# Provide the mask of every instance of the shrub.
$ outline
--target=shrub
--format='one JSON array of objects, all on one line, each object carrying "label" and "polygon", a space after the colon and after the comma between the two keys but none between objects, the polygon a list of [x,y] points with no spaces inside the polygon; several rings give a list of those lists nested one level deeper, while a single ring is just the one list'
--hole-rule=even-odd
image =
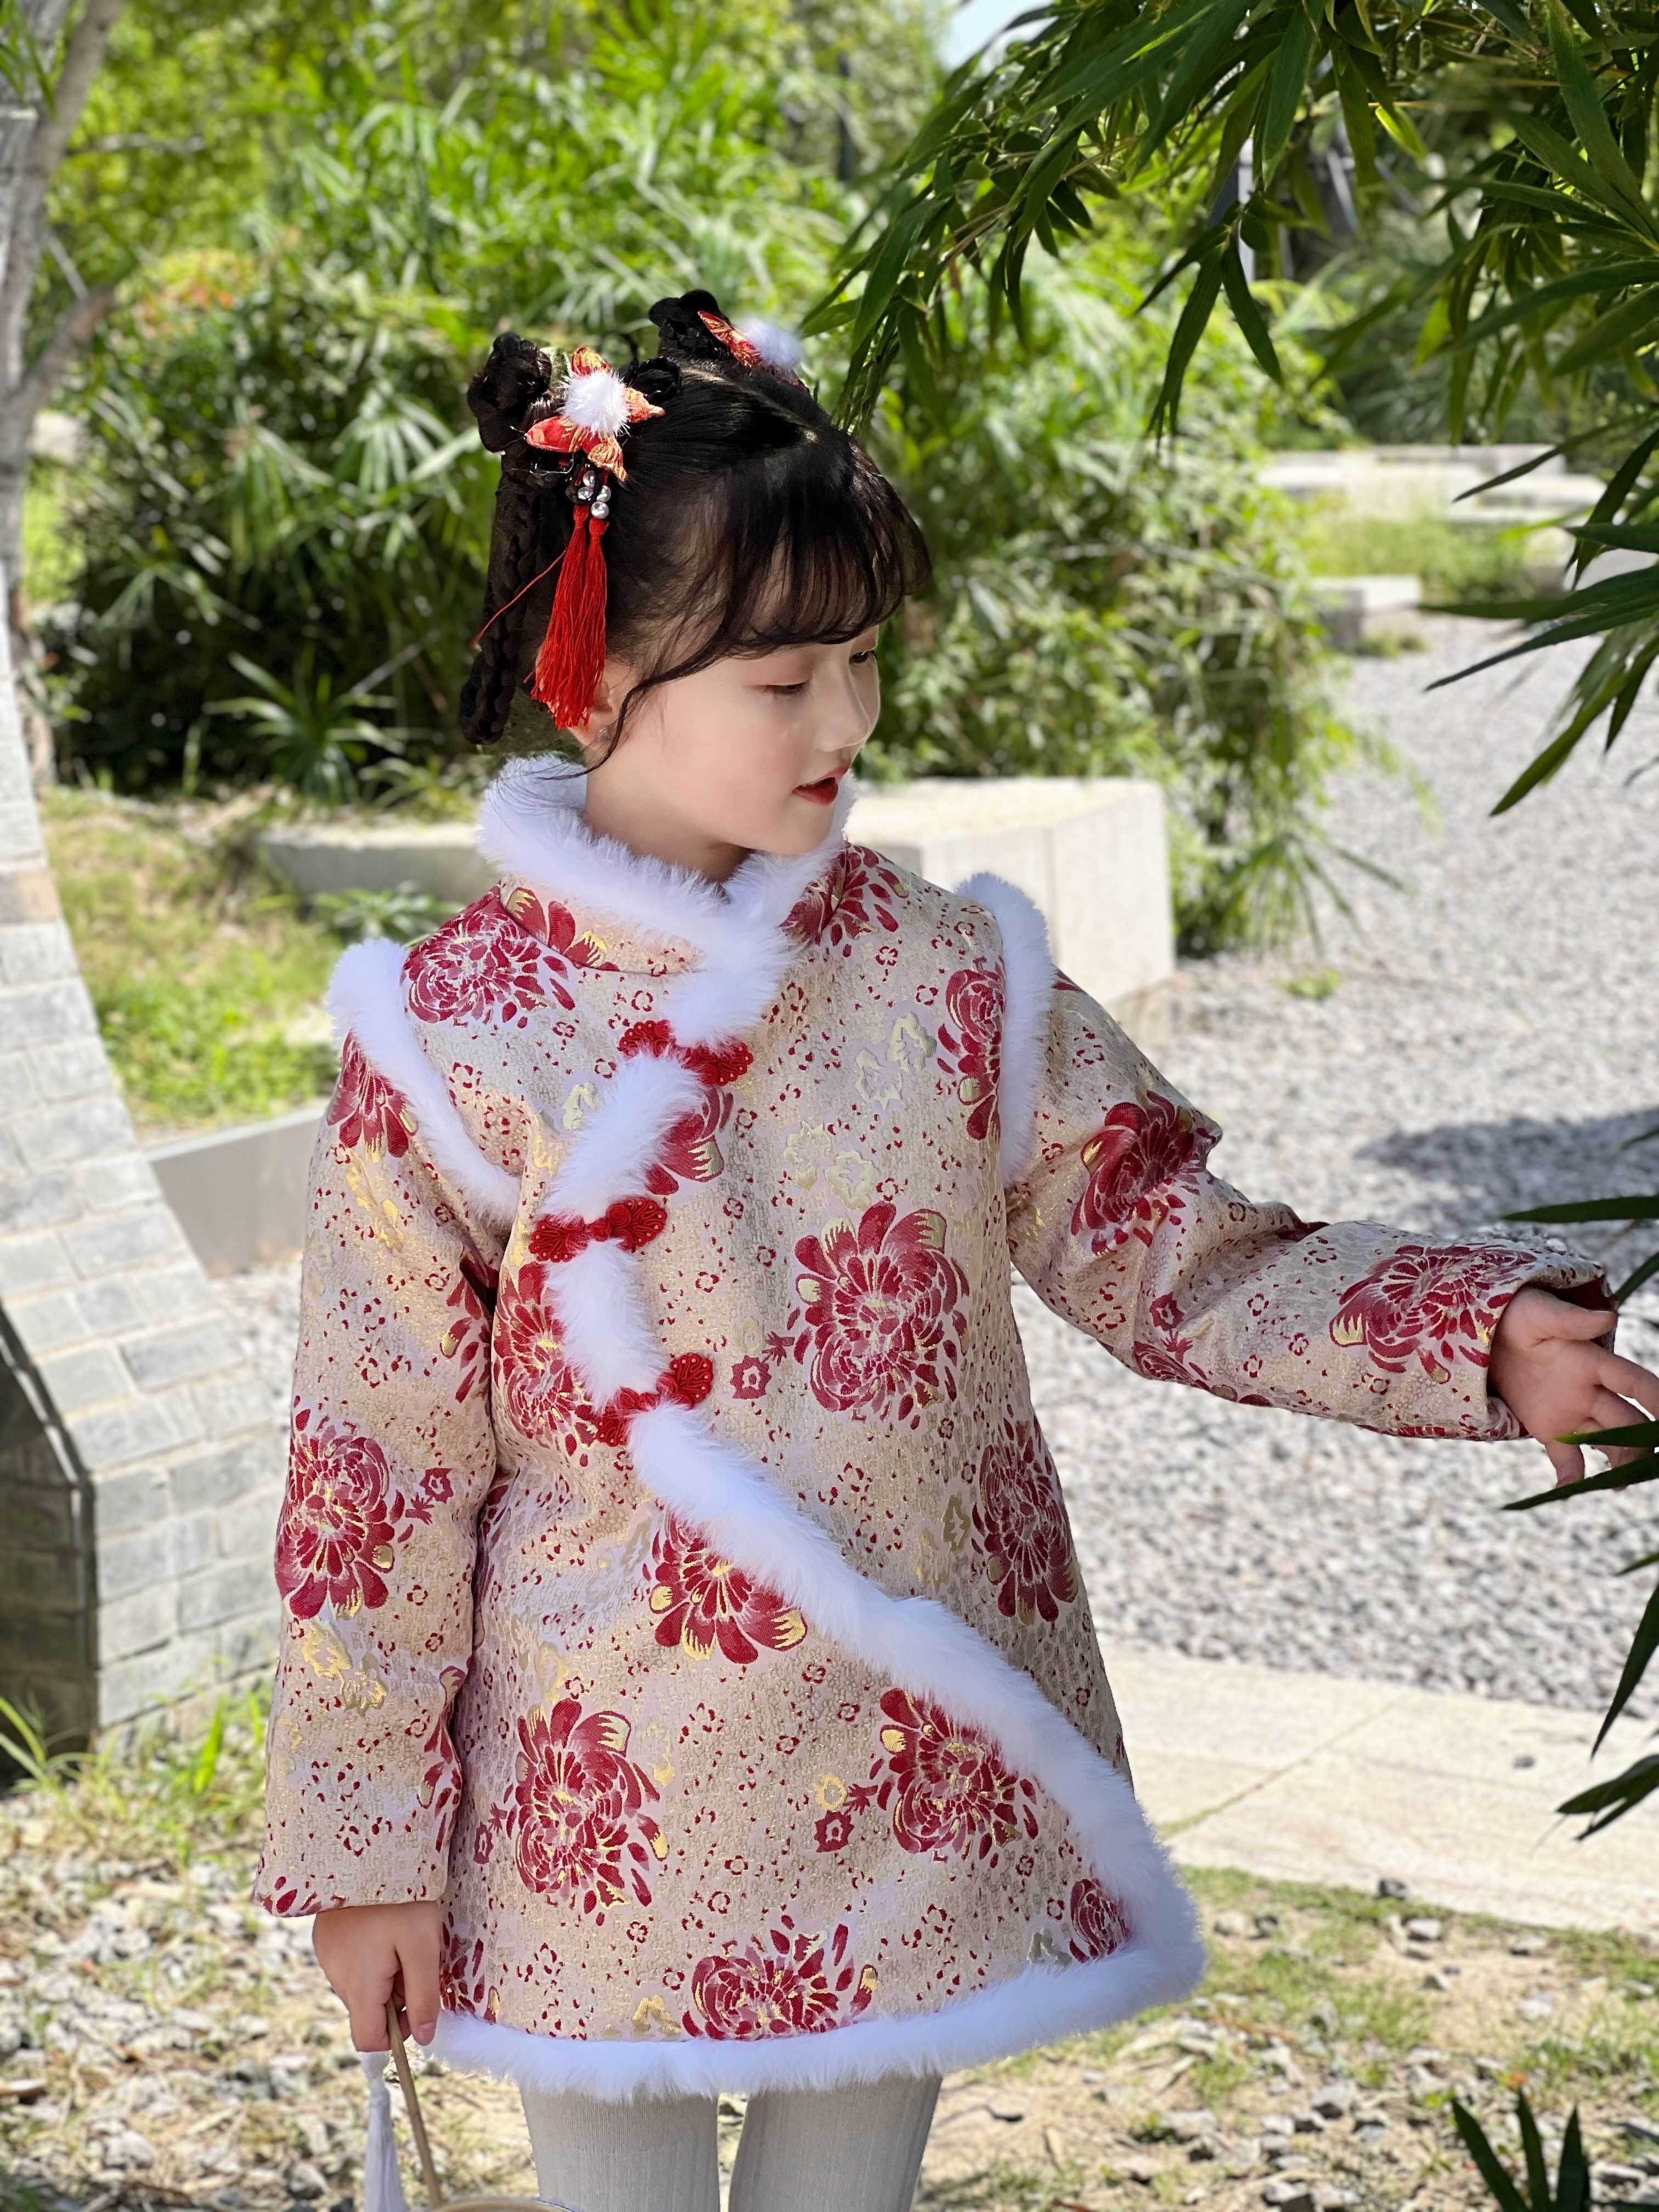
[{"label": "shrub", "polygon": [[1189,951],[1288,927],[1327,869],[1313,825],[1327,777],[1356,747],[1327,699],[1323,653],[1291,507],[1258,483],[1259,433],[1270,389],[1236,339],[1216,330],[1194,364],[1180,440],[1157,448],[1145,436],[1146,408],[1168,331],[1158,315],[1133,313],[1147,268],[1127,224],[1083,257],[1035,265],[1028,279],[1030,349],[988,340],[981,323],[959,309],[952,374],[936,392],[901,381],[876,425],[875,441],[925,520],[938,565],[936,586],[884,641],[886,699],[872,763],[888,775],[1141,774],[1162,781],[1172,804],[1181,935]]}]

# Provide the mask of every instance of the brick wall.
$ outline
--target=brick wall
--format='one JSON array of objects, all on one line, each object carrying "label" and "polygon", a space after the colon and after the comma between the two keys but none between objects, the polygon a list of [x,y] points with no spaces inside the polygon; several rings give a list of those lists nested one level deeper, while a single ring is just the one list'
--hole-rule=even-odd
[{"label": "brick wall", "polygon": [[268,1663],[276,1613],[270,1563],[282,1443],[216,1299],[140,1151],[100,1037],[46,860],[0,620],[0,1693],[39,1705],[54,1727],[76,1735],[134,1721],[179,1698]]}]

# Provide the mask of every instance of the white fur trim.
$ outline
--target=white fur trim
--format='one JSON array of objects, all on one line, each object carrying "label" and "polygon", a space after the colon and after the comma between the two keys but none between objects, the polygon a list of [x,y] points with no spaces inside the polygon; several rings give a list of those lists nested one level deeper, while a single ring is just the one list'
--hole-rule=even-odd
[{"label": "white fur trim", "polygon": [[585,1220],[597,1218],[612,1201],[640,1194],[646,1170],[656,1160],[669,1129],[702,1104],[705,1087],[699,1078],[677,1060],[643,1054],[623,1060],[607,1082],[600,1110],[589,1117],[573,1140],[538,1212],[547,1216],[571,1215]]},{"label": "white fur trim", "polygon": [[1203,1971],[1202,1943],[1192,1934],[1184,1954],[1158,1956],[1137,1942],[1097,1961],[1066,1967],[1029,1966],[1000,1984],[915,2018],[859,2021],[820,2033],[785,2036],[764,2041],[590,2042],[546,2037],[451,2011],[441,2014],[432,2051],[445,2063],[512,2080],[526,2091],[575,2092],[610,2101],[833,2087],[896,2075],[943,2075],[1110,2024],[1185,1995]]},{"label": "white fur trim", "polygon": [[775,323],[757,317],[738,325],[738,335],[749,343],[769,368],[789,376],[798,374],[805,352],[799,337]]},{"label": "white fur trim", "polygon": [[[845,777],[822,843],[799,857],[751,853],[723,886],[695,872],[641,855],[590,829],[582,816],[586,780],[551,757],[536,756],[507,763],[492,784],[482,807],[477,844],[489,862],[545,899],[574,902],[626,925],[654,941],[688,944],[728,975],[740,975],[773,951],[762,944],[842,847],[845,821],[859,793],[854,777]],[[705,1037],[676,1018],[677,1034],[684,1043],[714,1041],[733,1031],[711,1030]],[[799,951],[785,939],[784,965]]]},{"label": "white fur trim", "polygon": [[491,1229],[504,1232],[516,1217],[520,1199],[519,1178],[487,1159],[472,1141],[443,1078],[426,1056],[405,1003],[402,977],[405,948],[391,939],[372,938],[346,950],[336,965],[326,1002],[338,1043],[351,1034],[369,1066],[403,1095],[414,1111],[421,1143],[433,1167]]},{"label": "white fur trim", "polygon": [[552,1270],[551,1286],[557,1305],[563,1349],[595,1402],[603,1406],[623,1389],[648,1392],[655,1387],[666,1361],[659,1340],[640,1312],[636,1287],[638,1261],[611,1242],[594,1243]]},{"label": "white fur trim", "polygon": [[1035,1141],[1035,1125],[1056,971],[1043,915],[1026,893],[992,873],[977,873],[957,886],[960,895],[988,908],[996,920],[1002,939],[1005,1004],[999,1113],[1000,1126],[1000,1164],[1005,1186],[1017,1180],[1030,1161]]},{"label": "white fur trim", "polygon": [[616,370],[607,368],[574,374],[567,379],[561,398],[559,412],[564,419],[586,432],[615,435],[625,429],[629,421],[627,389]]}]

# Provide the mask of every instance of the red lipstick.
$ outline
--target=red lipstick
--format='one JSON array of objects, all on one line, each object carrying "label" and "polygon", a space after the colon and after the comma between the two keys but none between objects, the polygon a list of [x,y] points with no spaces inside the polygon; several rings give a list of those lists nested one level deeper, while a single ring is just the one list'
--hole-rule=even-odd
[{"label": "red lipstick", "polygon": [[836,796],[840,778],[838,774],[830,774],[813,783],[795,787],[795,794],[823,805],[832,805]]}]

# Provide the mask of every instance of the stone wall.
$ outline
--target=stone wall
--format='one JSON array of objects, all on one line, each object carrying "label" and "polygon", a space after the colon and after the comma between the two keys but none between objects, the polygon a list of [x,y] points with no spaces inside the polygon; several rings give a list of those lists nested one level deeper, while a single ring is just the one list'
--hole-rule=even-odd
[{"label": "stone wall", "polygon": [[270,1553],[281,1475],[281,1437],[216,1297],[139,1148],[101,1042],[46,860],[0,622],[0,1694],[39,1706],[52,1729],[73,1738],[135,1721],[179,1698],[268,1664],[276,1617]]}]

